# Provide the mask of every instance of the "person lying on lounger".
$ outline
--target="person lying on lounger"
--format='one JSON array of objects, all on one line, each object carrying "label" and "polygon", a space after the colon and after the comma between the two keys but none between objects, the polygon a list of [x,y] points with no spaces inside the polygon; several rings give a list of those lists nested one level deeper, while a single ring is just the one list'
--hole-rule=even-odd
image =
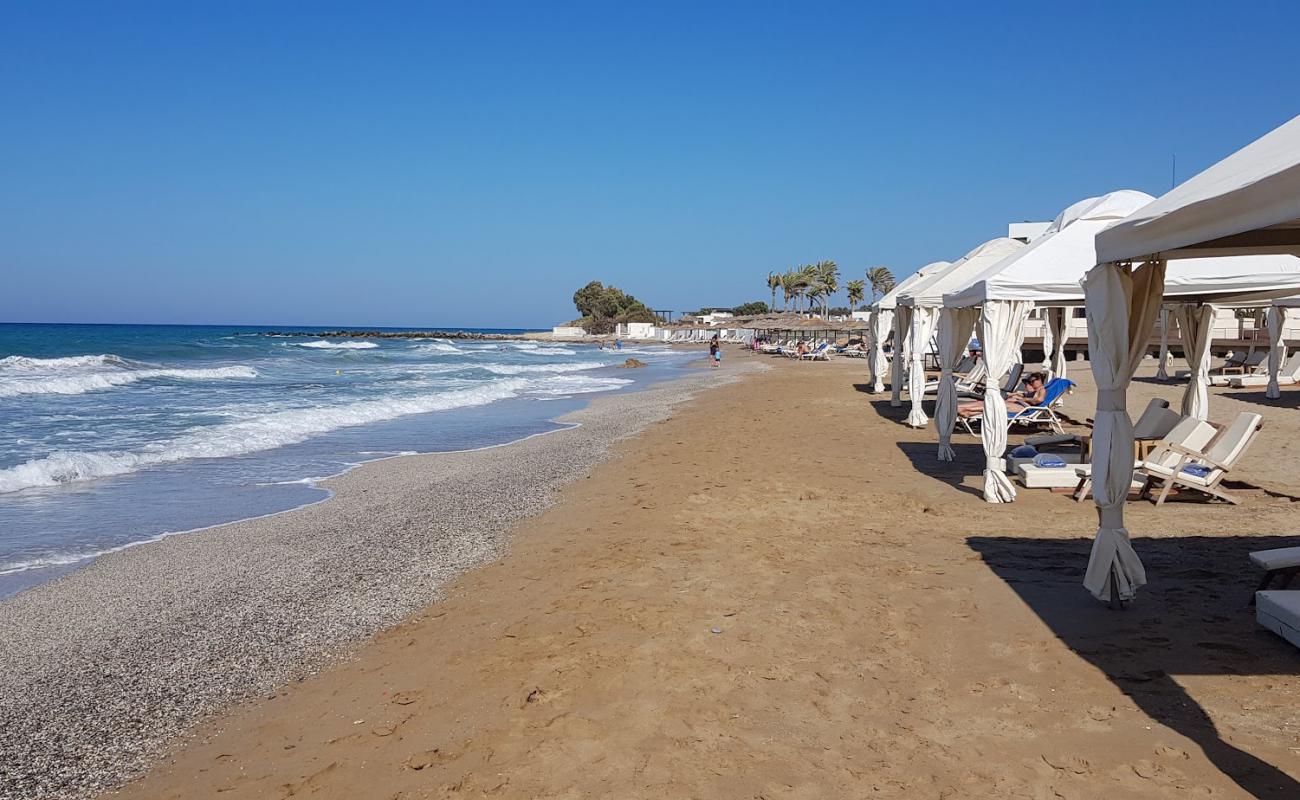
[{"label": "person lying on lounger", "polygon": [[[1025,390],[1021,392],[1012,392],[1006,399],[1006,407],[1009,413],[1015,413],[1024,409],[1041,405],[1044,401],[1046,396],[1046,387],[1045,374],[1041,372],[1033,372],[1025,380]],[[984,409],[983,400],[973,400],[958,404],[957,414],[961,417],[968,418],[982,415]]]}]

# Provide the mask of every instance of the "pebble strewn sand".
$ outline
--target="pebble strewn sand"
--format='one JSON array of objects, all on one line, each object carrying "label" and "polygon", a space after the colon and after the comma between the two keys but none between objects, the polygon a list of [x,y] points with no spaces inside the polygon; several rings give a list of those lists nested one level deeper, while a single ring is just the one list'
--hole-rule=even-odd
[{"label": "pebble strewn sand", "polygon": [[612,443],[666,417],[672,408],[704,388],[733,380],[752,365],[719,373],[710,371],[638,392],[603,397],[563,419],[581,426],[498,448],[472,452],[405,457],[369,464],[323,483],[337,494],[328,501],[291,512],[175,537],[101,558],[91,566],[0,604],[0,798],[75,797],[112,787],[141,770],[175,736],[200,719],[240,699],[273,692],[275,686],[320,666],[343,648],[397,622],[437,598],[440,585],[453,576],[500,553],[511,525],[553,504],[556,488],[581,476],[606,457]]}]

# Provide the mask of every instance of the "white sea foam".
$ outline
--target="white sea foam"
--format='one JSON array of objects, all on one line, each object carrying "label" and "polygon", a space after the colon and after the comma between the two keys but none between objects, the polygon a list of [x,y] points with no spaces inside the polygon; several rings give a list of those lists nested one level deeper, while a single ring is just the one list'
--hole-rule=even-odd
[{"label": "white sea foam", "polygon": [[[258,374],[254,369],[244,366],[175,369],[163,368],[119,369],[100,371],[82,371],[88,361],[73,365],[64,365],[73,368],[63,375],[52,371],[41,373],[20,367],[19,376],[11,376],[9,370],[0,371],[0,398],[44,394],[75,395],[127,385],[147,380],[167,379],[182,380],[213,380],[257,378]],[[73,361],[73,359],[54,359],[50,361]]]},{"label": "white sea foam", "polygon": [[111,354],[101,354],[51,358],[40,358],[21,356],[11,356],[0,359],[0,375],[19,373],[57,373],[107,367],[128,368],[143,366],[139,363]]},{"label": "white sea foam", "polygon": [[576,351],[571,349],[560,347],[536,347],[532,348],[526,348],[521,351],[529,355],[547,356],[562,355],[575,355]]},{"label": "white sea foam", "polygon": [[334,406],[306,408],[276,412],[200,430],[130,452],[116,451],[63,451],[0,470],[0,494],[28,488],[65,484],[130,473],[153,466],[200,458],[218,458],[268,450],[304,441],[314,436],[341,428],[383,421],[403,416],[487,404],[518,395],[533,385],[527,378],[492,380],[477,387],[411,397],[360,401]]},{"label": "white sea foam", "polygon": [[543,364],[514,364],[488,363],[479,365],[484,369],[495,374],[504,375],[515,375],[539,373],[562,373],[577,372],[600,368],[607,365],[599,362],[587,361],[578,362]]},{"label": "white sea foam", "polygon": [[557,375],[551,376],[545,381],[544,385],[540,385],[531,390],[528,394],[547,396],[568,395],[600,392],[614,390],[633,383],[632,380],[608,377],[599,377],[580,375]]},{"label": "white sea foam", "polygon": [[446,354],[468,355],[469,354],[449,342],[441,340],[435,340],[414,345],[414,349],[428,352]]},{"label": "white sea foam", "polygon": [[374,349],[379,346],[375,343],[367,341],[351,341],[333,342],[326,340],[317,340],[313,341],[298,343],[300,347],[319,349],[353,350]]}]

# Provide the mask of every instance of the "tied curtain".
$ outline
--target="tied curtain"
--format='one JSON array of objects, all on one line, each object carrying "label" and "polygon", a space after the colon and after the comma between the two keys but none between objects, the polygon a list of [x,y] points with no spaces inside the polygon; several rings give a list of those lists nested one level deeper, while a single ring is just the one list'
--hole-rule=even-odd
[{"label": "tied curtain", "polygon": [[1065,345],[1069,338],[1068,329],[1068,316],[1070,309],[1056,307],[1046,309],[1047,330],[1051,338],[1050,361],[1047,365],[1054,377],[1066,378],[1067,373]]},{"label": "tied curtain", "polygon": [[960,362],[973,333],[980,312],[978,307],[962,308],[943,308],[939,313],[937,328],[938,347],[941,370],[936,403],[935,418],[939,433],[938,459],[942,461],[952,461],[955,455],[950,443],[957,415],[957,390],[953,371]]},{"label": "tied curtain", "polygon": [[1150,261],[1134,272],[1126,265],[1112,263],[1100,264],[1088,272],[1083,281],[1088,327],[1090,361],[1097,387],[1097,405],[1093,433],[1093,487],[1099,522],[1084,580],[1085,587],[1099,600],[1131,600],[1146,582],[1145,569],[1133,548],[1123,520],[1123,509],[1133,477],[1133,429],[1126,405],[1126,390],[1140,363],[1163,297],[1165,261]]},{"label": "tied curtain", "polygon": [[1269,376],[1266,397],[1277,400],[1281,396],[1279,382],[1280,372],[1287,355],[1287,349],[1283,334],[1288,308],[1280,306],[1271,306],[1268,312],[1267,321],[1267,328],[1269,336],[1269,356],[1268,360]]},{"label": "tied curtain", "polygon": [[922,408],[925,391],[926,378],[924,364],[924,359],[933,331],[938,312],[937,308],[918,306],[911,308],[911,326],[909,388],[910,409],[907,419],[907,425],[918,428],[927,426],[928,418]]},{"label": "tied curtain", "polygon": [[907,354],[911,336],[907,333],[911,330],[912,307],[898,305],[894,313],[894,333],[891,378],[891,407],[901,407],[901,394]]},{"label": "tied curtain", "polygon": [[984,499],[991,503],[1012,502],[1017,495],[1005,472],[1003,457],[1007,448],[1008,434],[1008,414],[999,383],[1013,365],[1023,338],[1024,325],[1033,306],[1031,301],[990,300],[984,304],[980,320],[980,338],[987,372],[981,426],[981,434],[986,462],[984,473]]},{"label": "tied curtain", "polygon": [[1155,377],[1160,380],[1169,380],[1169,367],[1171,366],[1172,358],[1169,352],[1169,335],[1173,317],[1166,308],[1162,308],[1159,314],[1161,329],[1159,360]]},{"label": "tied curtain", "polygon": [[1043,370],[1052,370],[1052,358],[1054,346],[1054,334],[1053,327],[1050,316],[1051,309],[1044,309],[1043,315],[1044,325],[1042,344],[1044,355],[1041,365]]},{"label": "tied curtain", "polygon": [[[872,309],[870,325],[870,344],[869,365],[871,372],[871,385],[873,393],[883,393],[885,373],[889,363],[884,354],[884,346],[894,320],[894,313],[890,310],[876,307]],[[897,350],[897,342],[894,349]]]},{"label": "tied curtain", "polygon": [[1204,420],[1208,418],[1210,353],[1214,308],[1210,305],[1183,304],[1176,307],[1176,314],[1188,362],[1192,373],[1182,399],[1181,410],[1182,415]]}]

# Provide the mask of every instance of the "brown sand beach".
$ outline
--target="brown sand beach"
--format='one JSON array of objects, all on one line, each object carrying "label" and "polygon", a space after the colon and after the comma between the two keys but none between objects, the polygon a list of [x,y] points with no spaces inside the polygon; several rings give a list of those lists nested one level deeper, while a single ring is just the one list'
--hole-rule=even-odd
[{"label": "brown sand beach", "polygon": [[[1095,517],[1091,507],[1045,491],[1023,491],[1014,506],[989,506],[979,497],[979,440],[958,435],[956,463],[936,462],[933,430],[910,431],[886,399],[863,393],[862,363],[801,364],[773,359],[771,370],[705,393],[616,447],[615,456],[563,490],[555,506],[516,525],[507,554],[446,584],[440,600],[352,651],[348,659],[209,720],[120,796],[130,798],[718,797],[1104,798],[1300,796],[1300,664],[1292,647],[1256,626],[1247,603],[1257,577],[1245,559],[1249,550],[1299,544],[1295,388],[1273,402],[1256,392],[1214,391],[1212,418],[1263,407],[1267,432],[1237,477],[1245,503],[1239,508],[1178,501],[1161,508],[1130,502],[1129,520],[1151,581],[1127,611],[1105,609],[1080,586]],[[1081,362],[1067,412],[1081,419],[1092,409],[1091,377]],[[1178,386],[1138,380],[1129,398],[1136,410],[1152,395],[1175,398]]]}]

